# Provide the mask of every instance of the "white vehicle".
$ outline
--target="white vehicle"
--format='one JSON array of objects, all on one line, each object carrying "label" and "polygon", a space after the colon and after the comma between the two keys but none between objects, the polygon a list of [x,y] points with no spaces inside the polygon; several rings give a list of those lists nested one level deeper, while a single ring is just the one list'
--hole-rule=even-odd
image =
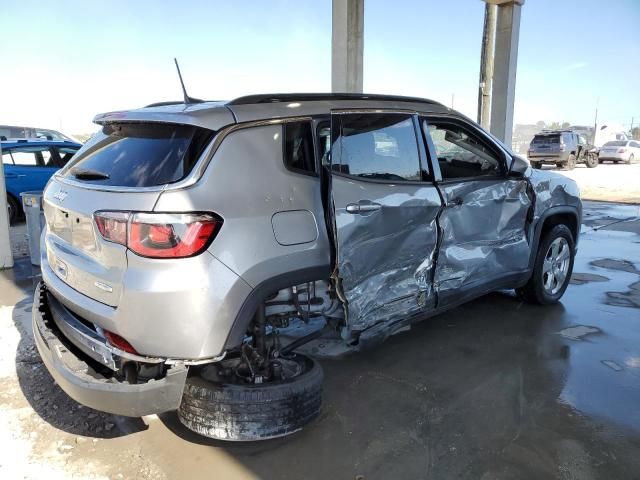
[{"label": "white vehicle", "polygon": [[603,146],[606,143],[612,141],[620,141],[631,140],[622,126],[617,124],[608,123],[608,124],[599,125],[595,131],[593,145],[599,148]]},{"label": "white vehicle", "polygon": [[629,164],[633,163],[636,159],[640,160],[640,141],[628,140],[618,140],[607,142],[599,149],[599,161],[613,161],[614,163],[623,162]]}]

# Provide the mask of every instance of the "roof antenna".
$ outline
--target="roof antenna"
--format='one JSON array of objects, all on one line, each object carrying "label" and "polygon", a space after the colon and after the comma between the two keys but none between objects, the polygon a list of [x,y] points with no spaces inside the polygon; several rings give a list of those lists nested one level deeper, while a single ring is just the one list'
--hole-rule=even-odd
[{"label": "roof antenna", "polygon": [[204,101],[202,100],[190,97],[187,93],[183,80],[178,62],[176,58],[174,58],[174,60],[177,70],[182,89],[184,98],[184,102],[186,105],[196,103],[201,103]]}]

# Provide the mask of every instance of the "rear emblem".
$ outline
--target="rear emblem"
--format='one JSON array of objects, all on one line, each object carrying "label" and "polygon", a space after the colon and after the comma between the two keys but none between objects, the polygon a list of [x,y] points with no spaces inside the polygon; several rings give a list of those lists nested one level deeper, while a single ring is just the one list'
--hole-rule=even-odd
[{"label": "rear emblem", "polygon": [[68,192],[63,190],[59,190],[58,192],[53,195],[53,198],[57,199],[59,202],[63,202],[68,195]]}]

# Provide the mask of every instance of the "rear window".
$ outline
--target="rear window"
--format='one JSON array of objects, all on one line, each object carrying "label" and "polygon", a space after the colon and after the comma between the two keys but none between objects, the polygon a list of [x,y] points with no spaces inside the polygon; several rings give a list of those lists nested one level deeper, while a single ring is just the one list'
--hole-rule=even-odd
[{"label": "rear window", "polygon": [[560,136],[558,135],[545,135],[541,136],[535,136],[532,141],[532,144],[536,145],[551,144],[559,144],[560,142]]},{"label": "rear window", "polygon": [[626,146],[627,142],[625,141],[608,141],[610,142],[606,142],[603,146],[608,147],[621,147]]},{"label": "rear window", "polygon": [[179,181],[189,174],[200,155],[214,134],[212,131],[192,126],[164,124],[110,124],[103,127],[102,132],[94,137],[73,159],[64,171],[64,176],[83,182],[108,186],[143,187],[162,185]]}]

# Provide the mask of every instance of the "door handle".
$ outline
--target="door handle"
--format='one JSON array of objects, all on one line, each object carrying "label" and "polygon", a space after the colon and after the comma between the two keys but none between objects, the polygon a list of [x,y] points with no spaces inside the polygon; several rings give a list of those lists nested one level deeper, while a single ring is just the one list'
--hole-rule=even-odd
[{"label": "door handle", "polygon": [[5,178],[18,178],[18,175],[14,173],[5,173]]},{"label": "door handle", "polygon": [[346,208],[346,212],[352,214],[364,214],[373,212],[381,209],[382,205],[376,203],[368,202],[366,203],[353,203],[347,204]]}]

